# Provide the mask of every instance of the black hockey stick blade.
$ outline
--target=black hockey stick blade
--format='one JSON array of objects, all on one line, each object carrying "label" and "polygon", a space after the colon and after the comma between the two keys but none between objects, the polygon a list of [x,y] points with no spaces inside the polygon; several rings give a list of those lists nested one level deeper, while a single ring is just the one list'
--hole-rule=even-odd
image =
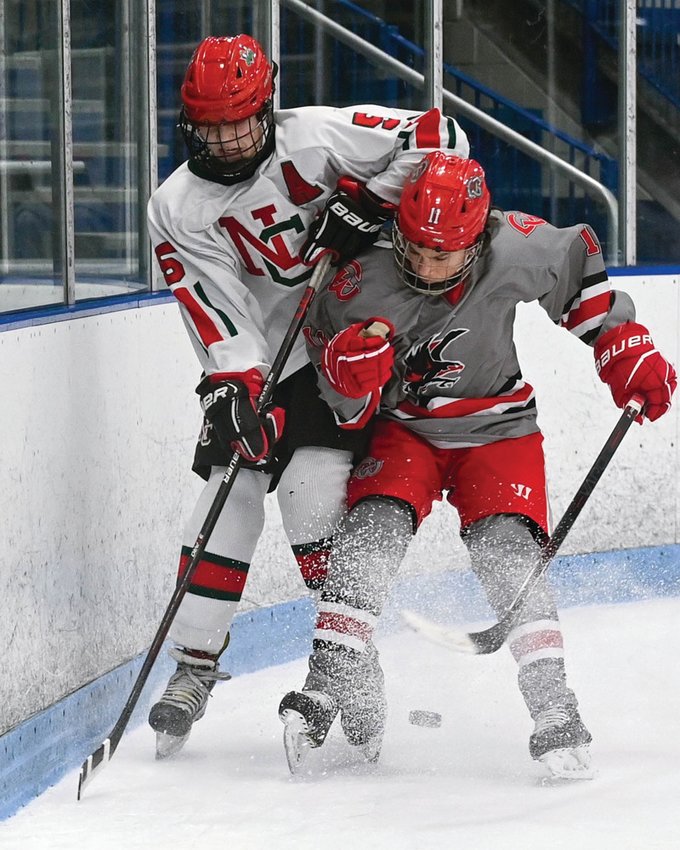
[{"label": "black hockey stick blade", "polygon": [[477,632],[466,632],[460,629],[442,626],[408,610],[401,611],[402,617],[408,626],[426,639],[452,650],[472,654],[491,654],[501,648],[515,624],[527,598],[546,571],[602,475],[633,421],[643,412],[644,400],[636,395],[627,405],[594,463],[544,548],[542,558],[526,575],[514,599],[501,619],[490,628]]},{"label": "black hockey stick blade", "polygon": [[94,774],[105,766],[111,758],[115,749],[112,745],[111,738],[107,738],[86,760],[81,766],[78,785],[77,800],[80,800],[83,790]]}]

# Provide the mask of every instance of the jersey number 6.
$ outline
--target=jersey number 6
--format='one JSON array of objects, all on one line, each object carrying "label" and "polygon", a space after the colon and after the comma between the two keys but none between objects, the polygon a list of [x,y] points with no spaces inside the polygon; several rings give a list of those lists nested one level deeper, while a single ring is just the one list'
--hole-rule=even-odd
[{"label": "jersey number 6", "polygon": [[167,240],[157,246],[154,249],[160,268],[164,276],[165,282],[169,286],[179,282],[185,275],[185,270],[181,262],[177,259],[168,255],[176,253],[176,249]]}]

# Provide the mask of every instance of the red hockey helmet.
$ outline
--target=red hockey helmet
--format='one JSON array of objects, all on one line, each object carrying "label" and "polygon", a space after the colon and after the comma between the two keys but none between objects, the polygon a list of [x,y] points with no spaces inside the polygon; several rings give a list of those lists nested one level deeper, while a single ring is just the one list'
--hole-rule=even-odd
[{"label": "red hockey helmet", "polygon": [[[482,167],[475,160],[462,158],[442,151],[435,151],[427,154],[414,170],[404,185],[395,221],[395,255],[402,278],[407,285],[421,292],[437,295],[452,288],[467,277],[482,248],[490,206],[490,197]],[[417,274],[412,262],[420,248],[438,252],[466,251],[457,270],[444,280],[428,281]]]},{"label": "red hockey helmet", "polygon": [[[273,150],[273,99],[275,67],[269,62],[260,44],[249,35],[241,34],[231,37],[207,37],[199,44],[188,66],[181,90],[183,107],[180,119],[180,126],[189,150],[190,159],[213,175],[241,180],[252,175],[258,165]],[[235,146],[244,153],[241,157],[237,155],[225,156],[225,133],[211,133],[209,129],[245,121],[252,119],[237,141],[227,143],[230,149]]]},{"label": "red hockey helmet", "polygon": [[273,69],[259,43],[249,35],[242,34],[231,37],[209,37],[204,39],[197,48],[187,69],[181,91],[186,116],[193,124],[208,125],[241,120],[257,113],[273,95]]}]

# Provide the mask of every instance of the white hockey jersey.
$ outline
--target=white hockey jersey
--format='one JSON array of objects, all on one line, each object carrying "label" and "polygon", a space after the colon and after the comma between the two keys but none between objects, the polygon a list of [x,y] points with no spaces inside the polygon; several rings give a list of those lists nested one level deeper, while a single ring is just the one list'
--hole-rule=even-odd
[{"label": "white hockey jersey", "polygon": [[[570,331],[588,345],[609,329],[636,317],[630,296],[611,289],[598,240],[587,224],[558,229],[539,218],[517,211],[503,212],[493,209],[490,218],[490,241],[460,294],[457,288],[439,297],[423,295],[407,287],[398,276],[391,250],[379,246],[344,267],[314,301],[304,330],[312,359],[318,369],[323,342],[353,323],[382,316],[394,323],[395,366],[393,376],[382,391],[380,415],[399,421],[440,448],[473,446],[537,432],[535,390],[523,378],[514,343],[513,328],[517,303],[537,300],[556,324]],[[321,393],[334,411],[338,422],[345,427],[362,427],[372,407],[373,398],[349,399],[336,392],[320,374]]]},{"label": "white hockey jersey", "polygon": [[[440,148],[464,157],[470,152],[466,136],[457,123],[435,109],[419,114],[367,104],[349,108],[307,107],[276,112],[275,151],[252,178],[235,185],[224,185],[195,176],[184,163],[153,193],[148,206],[148,226],[153,248],[166,282],[180,303],[181,313],[204,373],[239,372],[255,367],[266,374],[280,346],[312,271],[298,258],[309,225],[316,217],[344,174],[366,183],[367,188],[389,202],[397,203],[405,177],[425,152]],[[284,378],[309,362],[302,338],[298,339],[283,374]]]}]

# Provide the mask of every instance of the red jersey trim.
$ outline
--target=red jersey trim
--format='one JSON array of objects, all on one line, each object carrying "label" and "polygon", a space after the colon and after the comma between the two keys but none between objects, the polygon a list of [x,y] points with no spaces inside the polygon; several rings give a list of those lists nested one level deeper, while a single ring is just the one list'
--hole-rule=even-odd
[{"label": "red jersey trim", "polygon": [[196,300],[188,289],[184,288],[174,289],[174,295],[186,309],[204,345],[207,347],[214,343],[222,341],[224,337],[219,331],[216,325],[213,321]]}]

